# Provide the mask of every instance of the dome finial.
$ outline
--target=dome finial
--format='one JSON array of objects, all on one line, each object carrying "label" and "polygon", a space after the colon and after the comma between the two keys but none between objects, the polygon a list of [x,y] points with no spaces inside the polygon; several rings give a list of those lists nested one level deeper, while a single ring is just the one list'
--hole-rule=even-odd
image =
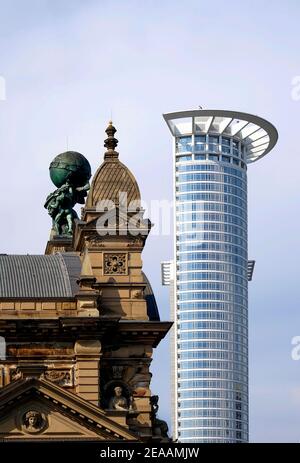
[{"label": "dome finial", "polygon": [[105,131],[108,137],[104,142],[104,146],[108,149],[107,150],[104,157],[105,159],[110,158],[118,158],[118,152],[114,151],[118,143],[118,141],[114,136],[117,130],[116,129],[113,125],[112,121],[110,120],[107,128]]}]

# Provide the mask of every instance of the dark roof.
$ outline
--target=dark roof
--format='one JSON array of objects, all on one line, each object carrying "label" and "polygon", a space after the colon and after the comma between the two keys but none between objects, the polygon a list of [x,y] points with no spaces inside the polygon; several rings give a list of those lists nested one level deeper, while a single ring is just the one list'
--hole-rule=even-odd
[{"label": "dark roof", "polygon": [[79,288],[76,282],[80,274],[81,266],[80,258],[75,254],[71,253],[57,254],[51,255],[0,255],[0,298],[73,298]]},{"label": "dark roof", "polygon": [[[55,298],[73,298],[78,291],[79,288],[77,284],[81,271],[81,262],[79,256],[75,253],[69,252],[67,253],[58,253],[50,255],[8,255],[0,254],[0,299],[21,298],[36,299]],[[143,272],[143,276],[146,284],[145,293],[145,297],[147,305],[147,313],[151,321],[159,320],[159,313],[155,298],[149,281]]]},{"label": "dark roof", "polygon": [[149,318],[149,320],[154,321],[160,321],[159,311],[158,308],[154,294],[150,283],[146,275],[142,272],[146,285],[147,285],[144,292],[145,297],[147,306],[147,314]]}]

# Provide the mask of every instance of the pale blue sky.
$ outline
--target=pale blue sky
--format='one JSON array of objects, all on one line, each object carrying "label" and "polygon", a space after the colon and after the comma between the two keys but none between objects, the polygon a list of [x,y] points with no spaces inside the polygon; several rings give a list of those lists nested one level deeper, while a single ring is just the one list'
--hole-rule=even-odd
[{"label": "pale blue sky", "polygon": [[[291,360],[291,338],[300,334],[299,285],[299,148],[300,102],[291,98],[291,79],[300,74],[299,1],[215,1],[211,3],[199,0],[148,1],[28,0],[0,0],[0,74],[6,78],[7,100],[0,102],[0,151],[2,166],[0,173],[1,253],[43,253],[50,229],[50,220],[43,206],[44,199],[53,188],[48,175],[48,165],[53,157],[68,147],[81,152],[89,159],[94,171],[102,160],[104,131],[111,114],[118,131],[120,157],[136,175],[144,199],[172,199],[171,159],[171,136],[160,114],[165,112],[202,107],[246,111],[269,119],[279,130],[279,141],[273,152],[249,168],[249,256],[257,261],[253,282],[250,286],[250,433],[252,441],[300,441],[300,362]],[[169,237],[149,237],[144,254],[144,266],[155,291],[162,319],[168,319],[168,291],[160,286],[160,261],[170,258],[172,249]],[[169,418],[168,341],[164,341],[154,354],[152,392],[160,395],[160,416]]]}]

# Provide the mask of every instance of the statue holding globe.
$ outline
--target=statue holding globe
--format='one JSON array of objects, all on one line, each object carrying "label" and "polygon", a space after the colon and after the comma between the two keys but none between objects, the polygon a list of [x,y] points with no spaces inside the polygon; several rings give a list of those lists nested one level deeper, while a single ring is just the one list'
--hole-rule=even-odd
[{"label": "statue holding globe", "polygon": [[68,151],[57,156],[51,163],[49,168],[51,180],[57,188],[54,192],[48,195],[44,206],[52,218],[53,224],[53,229],[56,235],[72,235],[73,223],[75,218],[78,218],[76,211],[72,208],[78,203],[83,204],[88,191],[90,187],[89,182],[91,175],[91,168],[89,163],[85,157],[81,154],[73,151]]}]

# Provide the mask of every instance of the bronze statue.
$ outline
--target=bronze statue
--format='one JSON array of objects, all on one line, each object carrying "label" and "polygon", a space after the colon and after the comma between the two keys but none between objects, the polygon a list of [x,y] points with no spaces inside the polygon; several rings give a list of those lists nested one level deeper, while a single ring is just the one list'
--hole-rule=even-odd
[{"label": "bronze statue", "polygon": [[68,151],[57,156],[50,165],[50,176],[57,189],[47,197],[44,207],[48,210],[49,215],[52,217],[54,234],[59,235],[72,235],[73,223],[76,218],[78,218],[77,214],[73,208],[78,203],[83,204],[88,191],[90,187],[89,182],[91,175],[91,169],[88,161],[82,154],[72,151]]},{"label": "bronze statue", "polygon": [[89,183],[82,187],[75,188],[67,179],[67,182],[48,196],[45,203],[44,207],[47,208],[49,214],[53,220],[53,227],[57,235],[67,234],[65,235],[72,235],[73,222],[78,216],[76,212],[73,208],[77,203],[84,204],[84,199],[87,195],[87,192],[89,188]]}]

